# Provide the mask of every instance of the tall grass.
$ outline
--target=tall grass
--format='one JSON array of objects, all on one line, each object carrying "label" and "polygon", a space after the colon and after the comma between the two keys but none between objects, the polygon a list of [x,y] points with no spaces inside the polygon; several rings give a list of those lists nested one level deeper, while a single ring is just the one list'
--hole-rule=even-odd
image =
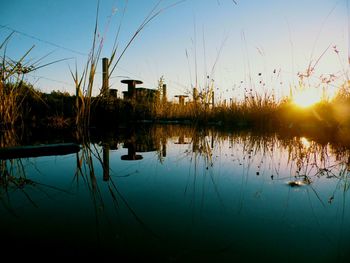
[{"label": "tall grass", "polygon": [[17,60],[10,59],[7,55],[7,46],[13,35],[11,32],[0,45],[0,124],[0,147],[4,147],[13,146],[18,144],[18,133],[16,130],[20,126],[22,131],[24,125],[23,120],[23,106],[26,96],[30,93],[35,91],[24,82],[24,78],[26,74],[34,70],[38,67],[37,62],[31,63],[25,62],[26,59],[34,46],[27,51]]},{"label": "tall grass", "polygon": [[[35,89],[32,85],[27,83],[26,77],[28,73],[61,61],[67,60],[64,58],[44,64],[41,62],[49,55],[45,55],[36,60],[30,59],[29,56],[34,47],[33,45],[17,59],[10,58],[7,54],[8,45],[13,36],[12,32],[0,43],[0,132],[5,134],[0,137],[5,138],[1,144],[2,147],[16,144],[15,143],[15,130],[23,129],[26,124],[39,116],[31,116],[31,104],[34,100],[48,108],[42,97],[40,92]],[[12,141],[8,139],[12,137]],[[32,113],[37,114],[38,112]]]},{"label": "tall grass", "polygon": [[[86,131],[90,127],[91,109],[93,99],[92,97],[97,67],[101,58],[101,54],[104,43],[104,38],[98,39],[99,6],[100,2],[98,1],[96,12],[95,27],[94,27],[92,47],[84,69],[80,76],[78,73],[77,66],[75,71],[70,70],[75,84],[76,94],[76,125],[79,131]],[[119,50],[119,35],[121,30],[123,18],[117,28],[113,48],[112,48],[108,66],[109,70],[108,79],[111,77],[121,59],[140,33],[141,33],[148,24],[159,16],[162,12],[179,4],[184,1],[178,1],[166,7],[160,8],[161,0],[159,0],[153,7],[143,20],[127,42],[126,45]],[[100,94],[95,101],[96,103],[104,97]],[[126,5],[122,13],[122,19],[126,12],[127,7]]]},{"label": "tall grass", "polygon": [[24,99],[20,97],[21,87],[25,74],[26,74],[34,69],[34,65],[29,65],[23,62],[33,48],[31,48],[17,61],[8,58],[6,52],[8,44],[13,34],[10,34],[0,45],[1,58],[0,67],[0,127],[5,128],[13,128],[21,115],[21,104]]},{"label": "tall grass", "polygon": [[[198,85],[197,80],[194,87],[199,90],[199,95],[184,106],[174,103],[168,103],[162,107],[157,117],[170,120],[175,119],[184,120],[188,120],[199,123],[220,123],[231,126],[243,126],[250,127],[255,126],[279,129],[284,128],[297,130],[310,128],[315,129],[326,129],[335,130],[341,128],[344,134],[349,131],[350,123],[350,84],[348,67],[340,65],[342,70],[335,74],[323,74],[320,76],[315,76],[315,68],[329,48],[327,48],[314,63],[310,63],[305,71],[295,76],[298,78],[298,84],[289,87],[290,91],[289,95],[282,97],[278,97],[275,92],[279,88],[273,83],[268,84],[259,73],[259,85],[255,85],[250,73],[248,85],[244,90],[244,100],[238,100],[230,99],[229,103],[224,100],[215,99],[215,105],[211,105],[211,97],[212,91],[220,89],[222,87],[214,87],[214,81],[207,76],[204,84],[202,88]],[[323,92],[321,99],[313,105],[306,107],[301,107],[294,101],[296,93],[307,90],[318,90]],[[331,96],[326,91],[331,90],[338,89],[336,96]],[[338,57],[340,62],[339,53],[334,46],[335,53]],[[278,81],[280,86],[283,81]],[[276,70],[272,73],[276,74]],[[188,55],[186,51],[187,59]]]},{"label": "tall grass", "polygon": [[[196,79],[195,83],[191,85],[192,91],[188,92],[194,99],[183,105],[164,101],[160,98],[162,83],[159,84],[159,98],[151,102],[138,103],[134,102],[126,103],[118,101],[118,107],[112,109],[122,114],[126,112],[131,114],[129,119],[174,120],[187,120],[194,123],[220,123],[231,126],[300,127],[304,123],[310,124],[321,127],[350,127],[350,89],[347,69],[343,67],[344,84],[340,89],[338,95],[332,100],[324,100],[306,109],[301,109],[293,105],[292,97],[288,97],[277,100],[273,92],[257,91],[259,87],[254,87],[251,80],[247,89],[251,91],[246,93],[242,101],[231,100],[230,102],[216,100],[215,105],[212,105],[214,87],[214,72],[225,42],[223,41],[211,70],[205,72],[204,81],[201,86],[198,82],[197,69],[197,59],[195,54]],[[70,70],[75,86],[75,125],[82,136],[91,125],[92,117],[99,118],[94,110],[94,105],[106,103],[102,94],[93,97],[96,87],[95,79],[97,69],[100,63],[105,38],[99,38],[99,2],[98,2],[91,50],[82,70],[79,72],[78,67]],[[33,47],[26,52],[16,61],[9,59],[6,55],[7,44],[11,38],[11,33],[0,45],[1,56],[0,69],[0,128],[10,128],[21,122],[24,97],[21,88],[26,74],[40,67],[37,62],[29,64],[25,62]],[[182,2],[177,2],[164,8],[160,8],[161,1],[158,1],[140,24],[124,47],[120,48],[119,38],[122,22],[117,26],[114,43],[109,60],[109,71],[108,78],[111,78],[119,63],[137,37],[145,28],[150,23],[166,10]],[[315,64],[309,66],[305,74],[299,74],[302,81],[298,87],[293,87],[295,90],[302,87],[307,88],[308,78],[311,78],[315,67],[324,54],[322,54]],[[69,126],[64,118],[60,119],[54,116],[49,118],[59,122],[55,126]],[[122,15],[124,17],[127,7],[125,6]],[[193,94],[194,90],[198,90],[198,94]],[[344,134],[348,131],[343,128]]]}]

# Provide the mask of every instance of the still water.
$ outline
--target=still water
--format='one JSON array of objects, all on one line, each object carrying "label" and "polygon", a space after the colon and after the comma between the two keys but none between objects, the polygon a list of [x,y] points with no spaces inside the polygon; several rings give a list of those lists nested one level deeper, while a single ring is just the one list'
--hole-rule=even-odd
[{"label": "still water", "polygon": [[325,142],[319,143],[307,137],[283,136],[276,134],[258,134],[247,131],[223,131],[174,126],[151,126],[116,131],[103,136],[96,136],[82,144],[79,153],[57,156],[48,156],[1,161],[0,206],[0,228],[4,250],[11,249],[26,257],[45,258],[47,253],[52,257],[91,257],[108,258],[116,261],[122,259],[158,260],[164,262],[249,262],[253,261],[286,262],[348,262],[350,237],[349,192],[350,150],[346,147]]}]

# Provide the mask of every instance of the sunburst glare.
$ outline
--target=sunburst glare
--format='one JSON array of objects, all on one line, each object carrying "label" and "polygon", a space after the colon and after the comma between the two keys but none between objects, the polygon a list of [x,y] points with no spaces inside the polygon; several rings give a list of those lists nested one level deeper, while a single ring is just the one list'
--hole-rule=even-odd
[{"label": "sunburst glare", "polygon": [[309,107],[321,101],[322,99],[322,92],[315,88],[309,88],[298,91],[295,95],[294,93],[293,100],[294,104],[300,107],[304,108]]}]

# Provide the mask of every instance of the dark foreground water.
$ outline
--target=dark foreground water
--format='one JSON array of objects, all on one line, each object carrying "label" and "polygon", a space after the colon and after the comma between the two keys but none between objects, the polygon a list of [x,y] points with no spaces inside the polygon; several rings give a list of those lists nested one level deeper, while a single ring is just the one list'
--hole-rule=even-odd
[{"label": "dark foreground water", "polygon": [[197,130],[189,127],[160,126],[129,129],[114,132],[87,142],[77,154],[8,160],[1,160],[0,201],[0,228],[2,257],[36,259],[50,261],[55,258],[106,259],[110,262],[122,262],[126,260],[175,262],[349,262],[350,226],[349,188],[350,152],[346,147],[327,143],[320,144],[308,138],[270,134],[261,135],[250,132],[221,132],[213,130]]}]

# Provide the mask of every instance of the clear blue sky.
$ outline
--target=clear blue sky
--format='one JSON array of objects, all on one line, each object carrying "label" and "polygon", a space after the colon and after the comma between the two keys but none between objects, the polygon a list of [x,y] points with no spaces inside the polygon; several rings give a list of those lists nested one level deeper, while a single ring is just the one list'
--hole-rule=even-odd
[{"label": "clear blue sky", "polygon": [[[321,74],[337,74],[340,81],[344,80],[343,71],[348,71],[348,38],[349,32],[347,0],[296,0],[292,1],[268,0],[236,0],[237,5],[231,0],[187,0],[163,12],[138,35],[119,64],[110,83],[112,87],[122,91],[127,89],[120,81],[124,76],[144,80],[144,87],[155,88],[159,78],[163,75],[168,86],[169,97],[191,90],[197,75],[198,85],[203,86],[206,75],[215,80],[215,91],[219,98],[241,97],[251,78],[251,87],[259,92],[274,90],[278,96],[288,93],[289,86],[297,83],[297,73],[306,70],[309,63],[314,63],[326,49],[330,46],[317,65],[312,79],[317,83]],[[74,69],[76,62],[80,72],[91,48],[96,12],[97,0],[0,0],[0,41],[11,32],[10,28],[18,31],[12,39],[7,48],[7,55],[14,59],[18,58],[34,44],[35,47],[28,57],[34,60],[53,52],[41,62],[46,63],[64,58],[72,58],[66,61],[48,66],[30,74],[27,79],[41,90],[47,92],[58,90],[74,93],[74,85],[68,67]],[[104,37],[104,46],[101,57],[110,55],[116,31],[121,21],[125,0],[101,0],[99,15],[99,35]],[[159,0],[128,0],[119,40],[119,46],[123,48],[137,28]],[[177,0],[162,0],[157,10],[173,4]],[[95,95],[99,92],[101,77],[98,73],[96,78]],[[334,45],[339,52],[339,57],[334,50]],[[197,72],[194,68],[197,59]],[[217,65],[212,73],[213,64]]]}]

